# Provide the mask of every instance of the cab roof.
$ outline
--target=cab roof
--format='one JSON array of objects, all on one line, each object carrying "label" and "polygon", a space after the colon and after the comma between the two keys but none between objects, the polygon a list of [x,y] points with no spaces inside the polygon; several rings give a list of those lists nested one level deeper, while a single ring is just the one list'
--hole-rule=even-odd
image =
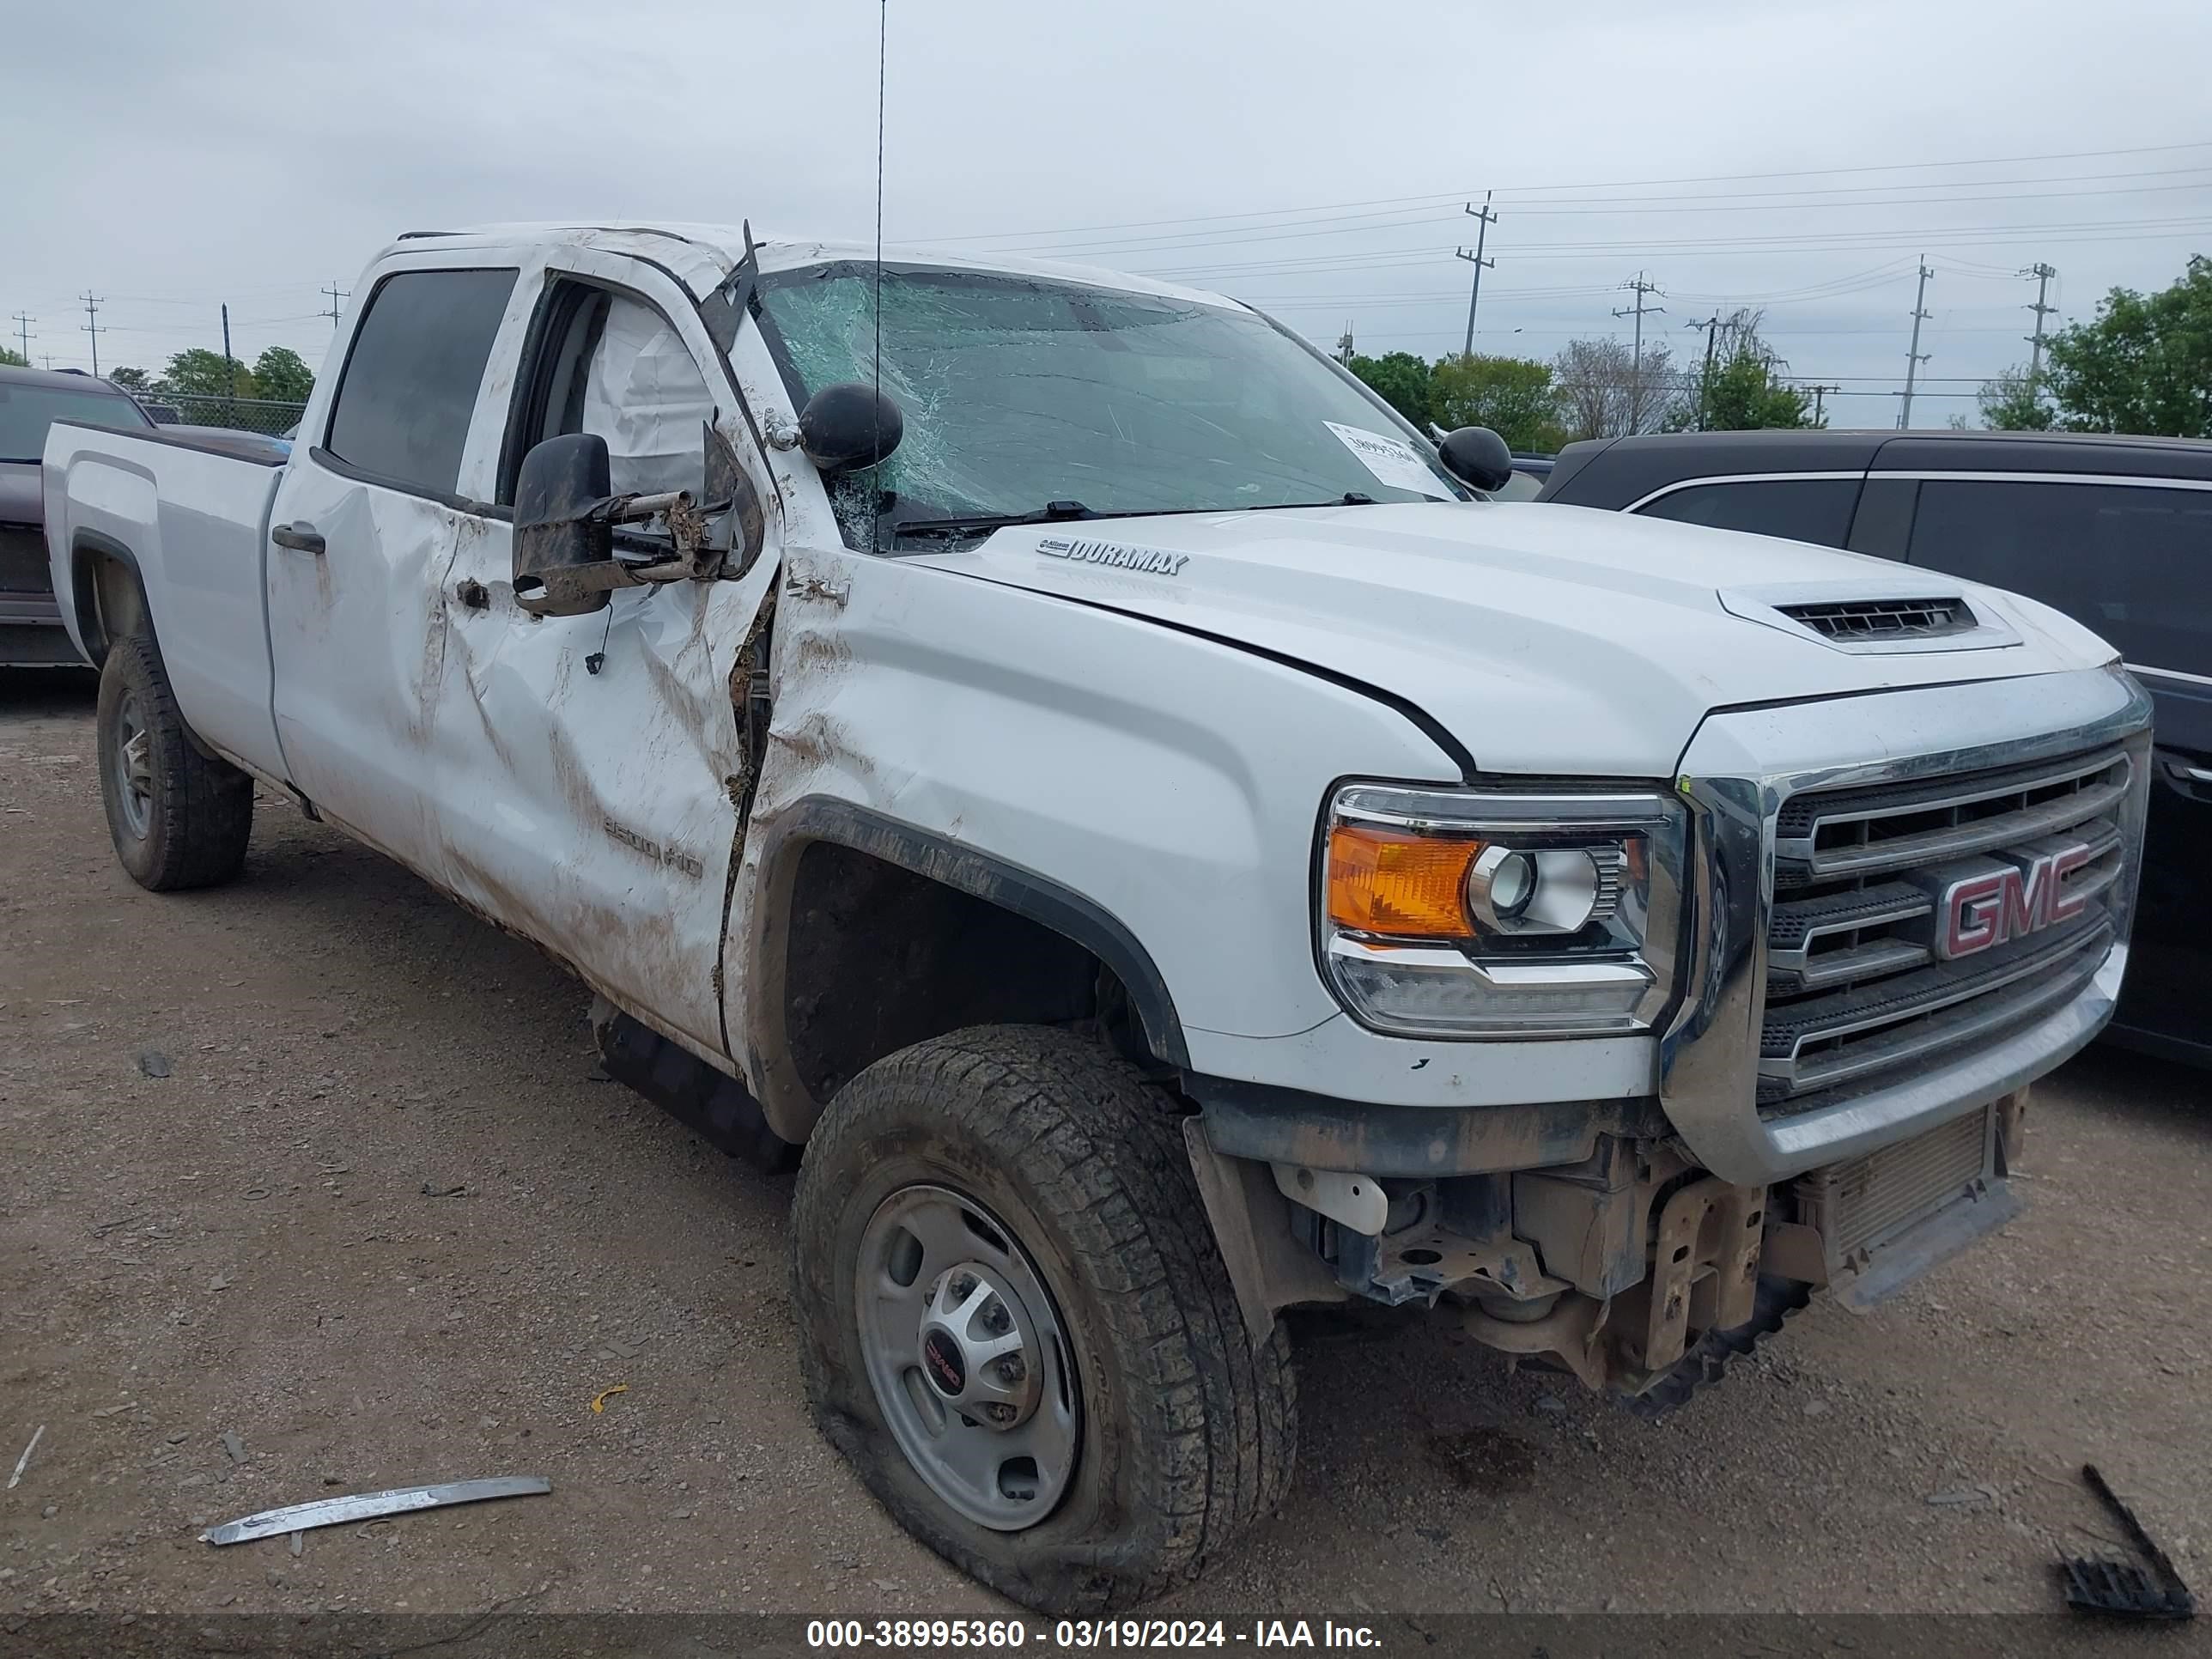
[{"label": "cab roof", "polygon": [[[616,220],[606,222],[550,222],[495,223],[455,229],[406,232],[379,253],[379,258],[419,251],[426,242],[463,247],[501,247],[562,243],[641,257],[661,264],[702,299],[714,290],[744,259],[748,237],[744,227],[689,222],[642,222]],[[1026,276],[1243,310],[1243,304],[1218,294],[1097,266],[1035,260],[1012,254],[899,245],[883,248],[886,265],[910,264]],[[842,261],[872,262],[877,255],[872,243],[757,236],[751,243],[763,272]]]}]

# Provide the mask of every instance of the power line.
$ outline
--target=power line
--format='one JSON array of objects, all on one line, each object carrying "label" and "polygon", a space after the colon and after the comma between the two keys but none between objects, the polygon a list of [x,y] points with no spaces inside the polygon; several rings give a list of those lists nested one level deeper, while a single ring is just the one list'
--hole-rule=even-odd
[{"label": "power line", "polygon": [[[1828,167],[1775,172],[1686,176],[1656,179],[1601,180],[1563,185],[1502,187],[1510,196],[1579,190],[1656,187],[1667,185],[1735,182],[1766,179],[1806,178],[2098,159],[2120,155],[2166,154],[2191,149],[2212,149],[2212,139],[2178,143],[2004,157]],[[1178,225],[1215,223],[1296,213],[1407,205],[1439,207],[1456,198],[1458,191],[1397,197],[1070,227],[1066,226],[933,237],[938,242],[1001,241],[1029,237],[1051,237]]]},{"label": "power line", "polygon": [[1842,388],[1835,385],[1816,383],[1801,389],[1811,392],[1814,398],[1814,424],[1816,428],[1823,424],[1825,415],[1825,397],[1841,393]]},{"label": "power line", "polygon": [[1632,314],[1635,319],[1632,383],[1632,405],[1630,413],[1630,430],[1640,430],[1643,415],[1643,385],[1641,359],[1641,339],[1645,313],[1663,313],[1665,307],[1646,305],[1648,296],[1664,292],[1639,270],[1636,278],[1622,285],[1624,289],[1633,292],[1636,297],[1632,308],[1615,308],[1612,313],[1616,319]]},{"label": "power line", "polygon": [[29,342],[33,336],[27,325],[38,319],[20,311],[13,316],[21,343],[21,355],[26,366],[30,363]]},{"label": "power line", "polygon": [[331,319],[333,329],[337,327],[340,319],[340,301],[349,297],[349,291],[341,291],[334,281],[319,291],[330,299],[331,304],[326,311],[316,313],[318,315],[326,315]]}]

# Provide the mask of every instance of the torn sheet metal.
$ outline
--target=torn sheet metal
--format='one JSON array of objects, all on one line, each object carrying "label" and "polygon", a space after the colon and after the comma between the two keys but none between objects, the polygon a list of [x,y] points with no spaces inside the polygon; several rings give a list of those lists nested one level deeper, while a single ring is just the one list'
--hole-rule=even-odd
[{"label": "torn sheet metal", "polygon": [[612,295],[586,379],[580,429],[607,440],[612,489],[617,494],[657,494],[700,487],[702,462],[700,428],[715,415],[714,397],[682,337],[655,312],[635,301]]},{"label": "torn sheet metal", "polygon": [[479,1479],[332,1498],[259,1512],[210,1528],[201,1535],[204,1541],[220,1546],[304,1530],[451,1505],[512,1497],[550,1493],[551,1488],[547,1478],[511,1476]]}]

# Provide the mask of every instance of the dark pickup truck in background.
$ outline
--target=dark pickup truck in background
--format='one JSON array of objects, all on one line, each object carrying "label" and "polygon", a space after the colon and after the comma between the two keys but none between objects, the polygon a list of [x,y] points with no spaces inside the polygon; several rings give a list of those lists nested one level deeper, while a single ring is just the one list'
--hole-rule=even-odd
[{"label": "dark pickup truck in background", "polygon": [[146,429],[155,422],[126,392],[105,380],[73,373],[0,366],[0,667],[80,665],[83,659],[66,632],[52,592],[43,526],[40,461],[48,428],[58,419],[121,429]]},{"label": "dark pickup truck in background", "polygon": [[2166,439],[1996,432],[1769,431],[1644,435],[1573,444],[1562,452],[1539,498],[1844,548],[2019,592],[2060,609],[2113,642],[2154,702],[2156,756],[2132,959],[2111,1039],[2189,1062],[2212,1066],[2212,1021],[2205,1012],[2203,988],[2212,981],[2212,884],[2195,861],[2212,833],[2212,443]]}]

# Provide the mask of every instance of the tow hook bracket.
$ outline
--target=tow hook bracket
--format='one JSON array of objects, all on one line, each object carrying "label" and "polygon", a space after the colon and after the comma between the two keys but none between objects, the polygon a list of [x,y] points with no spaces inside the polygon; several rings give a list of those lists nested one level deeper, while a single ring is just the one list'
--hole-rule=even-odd
[{"label": "tow hook bracket", "polygon": [[1685,1187],[1668,1200],[1659,1221],[1646,1328],[1638,1362],[1646,1371],[1659,1372],[1674,1364],[1686,1352],[1694,1289],[1706,1290],[1695,1282],[1710,1265],[1710,1311],[1700,1296],[1698,1310],[1711,1328],[1731,1329],[1749,1321],[1753,1310],[1762,1244],[1765,1194],[1763,1190],[1732,1186],[1716,1176]]},{"label": "tow hook bracket", "polygon": [[1277,1186],[1285,1197],[1358,1233],[1374,1238],[1382,1233],[1388,1217],[1389,1200],[1377,1180],[1364,1174],[1318,1170],[1279,1162],[1271,1164]]}]

